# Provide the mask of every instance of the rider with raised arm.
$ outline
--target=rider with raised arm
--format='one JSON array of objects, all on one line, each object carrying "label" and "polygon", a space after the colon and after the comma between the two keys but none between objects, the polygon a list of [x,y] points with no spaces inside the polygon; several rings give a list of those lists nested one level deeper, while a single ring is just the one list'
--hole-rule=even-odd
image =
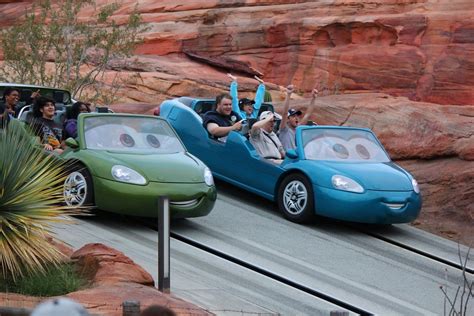
[{"label": "rider with raised arm", "polygon": [[302,124],[306,124],[311,116],[314,110],[314,106],[315,100],[318,94],[318,90],[313,88],[312,93],[312,98],[307,112],[301,120],[300,117],[302,112],[293,108],[289,108],[290,99],[294,89],[294,85],[289,85],[286,89],[286,96],[283,108],[282,119],[280,125],[279,134],[279,138],[285,150],[292,149],[296,149],[295,139],[295,135],[296,127]]},{"label": "rider with raised arm", "polygon": [[252,118],[256,119],[261,105],[263,102],[265,94],[265,88],[264,81],[260,78],[256,76],[254,78],[260,83],[256,92],[255,101],[247,98],[238,99],[238,90],[237,77],[236,77],[229,73],[228,76],[233,80],[230,86],[230,94],[232,97],[232,110],[240,115],[243,119]]}]

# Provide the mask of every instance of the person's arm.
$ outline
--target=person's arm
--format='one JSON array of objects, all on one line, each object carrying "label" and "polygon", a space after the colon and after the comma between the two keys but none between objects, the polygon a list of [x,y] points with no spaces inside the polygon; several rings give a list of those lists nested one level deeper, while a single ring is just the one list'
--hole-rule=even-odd
[{"label": "person's arm", "polygon": [[302,124],[307,124],[308,121],[314,111],[315,106],[314,106],[316,98],[318,95],[318,91],[317,89],[313,89],[312,92],[312,98],[310,102],[310,104],[306,113],[301,121]]},{"label": "person's arm", "polygon": [[241,111],[238,105],[239,100],[238,97],[238,88],[237,77],[232,75],[233,74],[228,73],[227,76],[232,79],[232,81],[230,87],[230,94],[232,98],[232,111],[236,112],[237,113],[241,113]]},{"label": "person's arm", "polygon": [[254,76],[255,79],[260,82],[256,92],[254,108],[252,115],[255,119],[257,117],[259,110],[264,99],[265,93],[265,85],[263,80],[257,76]]},{"label": "person's arm", "polygon": [[223,127],[225,126],[219,126],[217,123],[209,122],[206,127],[208,132],[212,135],[216,137],[220,137],[227,136],[231,131],[236,130],[240,130],[242,126],[242,121],[239,121],[234,124],[235,125]]},{"label": "person's arm", "polygon": [[65,127],[66,135],[70,136],[68,137],[76,138],[77,136],[77,120],[73,119],[69,119],[66,123]]},{"label": "person's arm", "polygon": [[261,120],[258,121],[253,124],[251,129],[251,133],[254,134],[268,122],[273,119],[274,119],[274,116],[271,112],[265,119]]},{"label": "person's arm", "polygon": [[291,94],[292,94],[294,90],[294,86],[292,85],[288,85],[286,88],[286,94],[282,115],[281,113],[282,119],[280,123],[279,130],[280,130],[285,127],[288,119],[288,113],[290,102]]}]

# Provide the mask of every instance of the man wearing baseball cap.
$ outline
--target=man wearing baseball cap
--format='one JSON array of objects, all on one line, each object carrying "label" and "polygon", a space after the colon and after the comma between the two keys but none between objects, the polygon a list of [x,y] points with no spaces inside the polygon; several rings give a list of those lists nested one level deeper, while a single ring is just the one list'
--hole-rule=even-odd
[{"label": "man wearing baseball cap", "polygon": [[241,117],[242,117],[245,119],[250,118],[254,118],[252,117],[254,110],[255,101],[247,98],[243,98],[239,100],[238,103],[239,108]]},{"label": "man wearing baseball cap", "polygon": [[289,85],[286,89],[286,95],[283,112],[283,117],[280,124],[279,134],[279,138],[285,150],[292,149],[296,149],[295,138],[295,131],[297,126],[301,124],[306,124],[308,120],[312,114],[314,110],[314,105],[318,92],[317,88],[312,90],[312,98],[309,106],[308,111],[305,116],[301,119],[302,112],[293,108],[289,108],[290,98],[292,93],[294,89],[293,85]]},{"label": "man wearing baseball cap", "polygon": [[260,156],[273,162],[279,164],[282,162],[285,156],[285,152],[281,143],[277,135],[273,131],[275,120],[279,118],[279,115],[270,111],[263,111],[259,117],[259,121],[255,122],[252,127],[250,131],[250,141]]}]

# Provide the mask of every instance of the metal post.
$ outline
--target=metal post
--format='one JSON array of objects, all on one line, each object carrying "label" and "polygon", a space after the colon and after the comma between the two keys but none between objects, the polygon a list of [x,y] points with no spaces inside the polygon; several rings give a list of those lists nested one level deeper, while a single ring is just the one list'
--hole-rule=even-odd
[{"label": "metal post", "polygon": [[160,196],[158,199],[158,226],[159,230],[158,235],[158,287],[159,291],[166,293],[170,293],[170,222],[169,201],[168,197],[164,196]]},{"label": "metal post", "polygon": [[123,301],[122,306],[123,311],[122,315],[125,316],[139,316],[140,314],[140,302],[138,301]]}]

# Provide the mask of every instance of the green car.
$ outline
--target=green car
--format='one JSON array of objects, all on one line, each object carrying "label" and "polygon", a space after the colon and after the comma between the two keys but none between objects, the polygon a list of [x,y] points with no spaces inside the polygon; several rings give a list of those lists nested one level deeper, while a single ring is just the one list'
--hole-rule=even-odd
[{"label": "green car", "polygon": [[205,164],[188,152],[179,138],[166,120],[152,116],[125,114],[91,113],[80,115],[78,119],[78,135],[76,139],[69,138],[65,141],[68,147],[61,156],[72,164],[64,185],[64,198],[67,205],[78,206],[94,205],[101,210],[136,216],[157,217],[157,196],[168,196],[170,203],[170,210],[172,218],[183,218],[205,216],[212,210],[217,195],[212,174]]}]

